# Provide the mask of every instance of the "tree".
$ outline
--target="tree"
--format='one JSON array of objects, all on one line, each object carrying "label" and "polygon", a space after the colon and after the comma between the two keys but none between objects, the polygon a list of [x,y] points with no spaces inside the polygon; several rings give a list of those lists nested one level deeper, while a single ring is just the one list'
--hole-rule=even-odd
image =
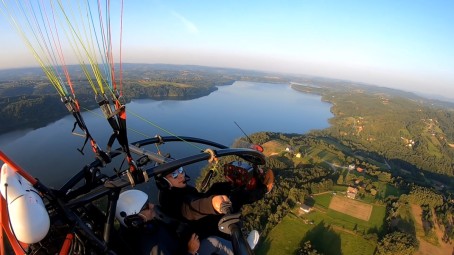
[{"label": "tree", "polygon": [[312,247],[312,245],[310,241],[306,241],[298,251],[297,254],[300,255],[318,255],[321,253],[318,253],[316,249]]},{"label": "tree", "polygon": [[378,253],[376,254],[383,255],[411,255],[418,248],[419,244],[415,236],[409,234],[396,231],[397,232],[387,233],[379,243],[377,247]]},{"label": "tree", "polygon": [[425,187],[415,186],[414,186],[411,191],[409,197],[411,202],[421,205],[425,205],[426,204],[434,208],[443,204],[443,196],[437,193],[431,189]]}]

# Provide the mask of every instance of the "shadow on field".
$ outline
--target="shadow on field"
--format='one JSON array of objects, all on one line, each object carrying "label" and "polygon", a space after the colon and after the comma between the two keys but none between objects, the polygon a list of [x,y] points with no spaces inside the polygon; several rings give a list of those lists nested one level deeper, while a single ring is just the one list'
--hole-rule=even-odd
[{"label": "shadow on field", "polygon": [[270,240],[268,238],[263,241],[263,242],[258,244],[258,249],[256,249],[254,253],[257,254],[268,254],[271,244]]},{"label": "shadow on field", "polygon": [[330,225],[325,225],[324,221],[322,221],[312,229],[306,233],[305,237],[301,240],[300,247],[304,247],[304,244],[309,240],[311,244],[311,247],[317,250],[319,254],[334,255],[341,255],[342,253],[341,246],[341,242],[340,235],[335,232],[331,229]]}]

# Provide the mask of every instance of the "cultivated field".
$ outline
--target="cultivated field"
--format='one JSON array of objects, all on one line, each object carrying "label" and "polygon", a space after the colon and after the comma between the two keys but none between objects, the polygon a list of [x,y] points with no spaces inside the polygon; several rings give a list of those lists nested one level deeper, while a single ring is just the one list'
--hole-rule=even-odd
[{"label": "cultivated field", "polygon": [[334,196],[331,200],[329,207],[331,209],[351,216],[365,221],[369,221],[372,212],[373,206],[368,204],[367,204],[354,200],[341,196]]}]

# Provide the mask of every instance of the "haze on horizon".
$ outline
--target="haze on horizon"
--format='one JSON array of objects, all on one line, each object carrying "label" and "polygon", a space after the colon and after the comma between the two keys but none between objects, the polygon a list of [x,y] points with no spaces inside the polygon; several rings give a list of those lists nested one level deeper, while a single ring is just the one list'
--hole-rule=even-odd
[{"label": "haze on horizon", "polygon": [[[420,93],[438,95],[454,99],[454,22],[454,1],[444,0],[425,1],[421,0],[384,1],[328,0],[276,1],[171,1],[154,0],[150,1],[124,1],[123,44],[123,63],[149,63],[182,64],[237,68],[328,77],[362,82]],[[0,69],[39,66],[15,31],[10,26],[5,16],[0,11]]]}]

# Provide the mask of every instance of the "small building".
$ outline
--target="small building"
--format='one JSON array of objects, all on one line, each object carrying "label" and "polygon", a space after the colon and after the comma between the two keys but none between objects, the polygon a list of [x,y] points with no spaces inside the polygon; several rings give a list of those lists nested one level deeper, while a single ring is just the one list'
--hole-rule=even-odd
[{"label": "small building", "polygon": [[313,208],[305,204],[303,204],[300,206],[300,210],[306,213],[309,213],[311,210]]},{"label": "small building", "polygon": [[361,173],[365,170],[363,168],[359,167],[356,168],[357,172]]},{"label": "small building", "polygon": [[355,199],[358,192],[358,189],[353,187],[348,187],[347,192],[347,197],[353,199]]},{"label": "small building", "polygon": [[355,166],[355,164],[351,164],[348,166],[348,170],[354,170]]},{"label": "small building", "polygon": [[296,156],[297,158],[301,158],[301,153],[297,153]]}]

